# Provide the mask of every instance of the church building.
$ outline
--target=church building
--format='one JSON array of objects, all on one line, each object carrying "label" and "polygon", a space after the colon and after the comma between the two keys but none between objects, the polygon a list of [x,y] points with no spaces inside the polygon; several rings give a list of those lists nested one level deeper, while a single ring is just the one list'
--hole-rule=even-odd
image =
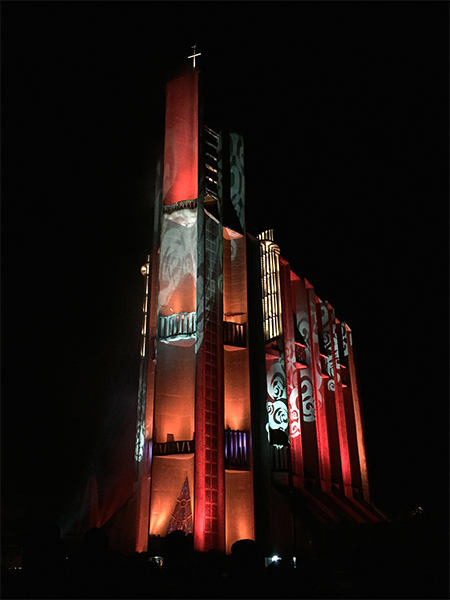
[{"label": "church building", "polygon": [[383,517],[371,506],[361,404],[350,326],[339,320],[334,307],[316,295],[313,285],[293,272],[271,229],[255,236],[246,231],[245,212],[244,145],[242,137],[231,130],[212,131],[203,121],[202,74],[193,67],[167,83],[164,150],[156,191],[153,246],[142,271],[145,281],[136,444],[136,551],[152,551],[156,541],[178,528],[193,536],[196,551],[218,550],[229,553],[233,542],[247,537],[258,541],[267,555],[298,555],[321,525],[346,522],[377,522]]}]

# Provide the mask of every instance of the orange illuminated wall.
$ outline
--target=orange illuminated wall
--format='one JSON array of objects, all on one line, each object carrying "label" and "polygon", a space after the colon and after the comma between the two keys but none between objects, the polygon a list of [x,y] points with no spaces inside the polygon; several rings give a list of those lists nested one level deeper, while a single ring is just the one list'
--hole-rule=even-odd
[{"label": "orange illuminated wall", "polygon": [[246,243],[243,235],[225,227],[223,230],[223,282],[224,294],[223,305],[224,319],[240,323],[247,319],[247,292],[246,269]]},{"label": "orange illuminated wall", "polygon": [[227,470],[225,474],[225,485],[226,495],[225,499],[226,509],[226,553],[230,553],[232,544],[240,539],[255,539],[253,492],[253,479],[251,471],[237,471]]},{"label": "orange illuminated wall", "polygon": [[[246,254],[245,237],[224,227],[223,254],[223,301],[224,321],[242,324],[247,324]],[[241,348],[225,345],[224,362],[225,428],[245,430],[250,430],[250,400],[248,348]]]},{"label": "orange illuminated wall", "polygon": [[158,367],[156,375],[156,385],[157,395],[155,405],[154,430],[154,442],[167,442],[167,434],[172,434],[174,440],[192,440],[194,432],[195,386],[195,363],[194,338],[179,342],[159,342],[158,349]]},{"label": "orange illuminated wall", "polygon": [[224,358],[224,376],[225,410],[225,427],[233,430],[250,431],[250,402],[249,398],[250,392],[249,385],[248,362],[248,350],[245,348],[237,348],[225,347]]},{"label": "orange illuminated wall", "polygon": [[[156,342],[156,366],[154,407],[153,444],[194,439],[195,425],[195,373],[196,367],[195,334],[181,333],[168,324],[178,316],[193,319],[196,307],[197,232],[197,209],[177,207],[173,212],[163,212],[159,265],[160,271],[159,284],[158,323],[159,330]],[[179,493],[186,477],[190,480],[191,507],[194,499],[194,460],[192,454],[190,462],[184,455],[153,456],[150,504],[150,518],[149,533],[155,535],[165,535]]]},{"label": "orange illuminated wall", "polygon": [[[164,444],[170,441],[192,440],[194,436],[195,398],[195,324],[197,260],[197,209],[196,204],[198,193],[198,78],[199,72],[194,69],[168,83],[166,87],[166,101],[164,159],[160,213],[159,247],[152,258],[158,269],[158,277],[152,283],[152,301],[157,303],[156,329],[149,341],[149,350],[144,462],[148,464],[141,477],[141,491],[138,521],[138,550],[145,550],[147,534],[166,535],[169,522],[184,481],[188,478],[192,507],[194,500],[194,454],[154,455],[155,444]],[[191,323],[191,334],[172,330],[176,319]]]},{"label": "orange illuminated wall", "polygon": [[191,501],[191,506],[194,506],[194,460],[193,453],[189,455],[171,456],[157,456],[153,458],[152,492],[150,526],[150,535],[155,535],[166,536],[168,525],[185,478],[188,476]]},{"label": "orange illuminated wall", "polygon": [[[247,325],[248,318],[247,309],[247,290],[246,245],[245,236],[225,227],[223,233],[223,321]],[[224,346],[224,392],[225,428],[251,432],[250,405],[249,360],[247,343],[246,347],[237,347],[230,345]],[[225,472],[225,522],[226,552],[230,554],[232,544],[239,539],[255,539],[254,521],[253,478],[251,470],[238,470],[232,469]]]},{"label": "orange illuminated wall", "polygon": [[[195,333],[191,335],[180,333],[167,325],[168,321],[181,314],[193,316],[196,306],[197,210],[188,208],[182,208],[163,214],[159,265],[160,269],[159,286],[158,334],[156,341],[156,366],[152,441],[153,445],[166,443],[170,440],[180,441],[193,439],[195,426],[195,370],[196,366],[195,343]],[[183,483],[188,476],[192,507],[194,496],[194,459],[192,455],[153,456],[151,474],[150,515],[149,535],[166,535],[170,519]]]}]

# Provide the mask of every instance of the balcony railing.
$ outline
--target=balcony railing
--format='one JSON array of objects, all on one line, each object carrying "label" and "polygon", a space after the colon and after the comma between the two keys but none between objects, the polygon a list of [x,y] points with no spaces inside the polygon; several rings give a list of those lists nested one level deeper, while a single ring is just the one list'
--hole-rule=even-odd
[{"label": "balcony railing", "polygon": [[250,467],[249,462],[249,431],[232,430],[229,428],[225,430],[225,469],[245,470],[249,470]]},{"label": "balcony railing", "polygon": [[185,200],[174,203],[175,204],[165,205],[163,207],[163,213],[166,214],[170,214],[175,211],[188,208],[191,209],[195,209],[197,206],[197,201],[195,200]]},{"label": "balcony railing", "polygon": [[284,445],[282,448],[278,448],[275,446],[271,446],[272,450],[272,467],[273,471],[284,472],[289,472],[289,459],[288,454],[290,451],[290,447]]},{"label": "balcony railing", "polygon": [[239,347],[246,347],[246,325],[232,322],[224,321],[223,326],[224,340],[224,344]]},{"label": "balcony railing", "polygon": [[184,336],[189,337],[194,335],[196,331],[196,313],[192,312],[177,313],[167,316],[159,316],[159,335],[160,339],[165,339],[180,336]]},{"label": "balcony railing", "polygon": [[183,440],[179,441],[169,441],[161,443],[154,443],[153,451],[153,455],[160,456],[170,455],[177,454],[188,454],[194,452],[194,440]]}]

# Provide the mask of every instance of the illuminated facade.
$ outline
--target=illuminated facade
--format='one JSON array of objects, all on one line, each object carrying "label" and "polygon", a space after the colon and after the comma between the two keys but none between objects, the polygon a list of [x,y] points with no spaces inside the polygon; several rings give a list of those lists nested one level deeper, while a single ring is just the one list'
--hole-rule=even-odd
[{"label": "illuminated facade", "polygon": [[152,540],[178,528],[193,534],[195,549],[228,551],[238,538],[258,539],[268,554],[299,553],[310,534],[310,523],[363,522],[381,520],[370,503],[362,418],[350,328],[335,317],[334,307],[318,298],[310,282],[297,276],[283,258],[270,230],[254,237],[246,232],[243,139],[237,134],[224,131],[217,133],[203,125],[198,69],[192,69],[167,84],[164,157],[155,204],[154,246],[142,271],[145,279],[140,378],[135,456],[137,467],[137,508],[136,551],[148,550]]}]

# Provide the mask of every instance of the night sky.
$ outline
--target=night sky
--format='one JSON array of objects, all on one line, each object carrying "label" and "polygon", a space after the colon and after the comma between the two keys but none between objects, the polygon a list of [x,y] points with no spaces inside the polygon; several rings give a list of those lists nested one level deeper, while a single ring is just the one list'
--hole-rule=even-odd
[{"label": "night sky", "polygon": [[357,356],[367,437],[366,442],[374,503],[394,515],[420,505],[434,514],[447,514],[448,488],[448,3],[272,3],[256,2],[6,3],[2,6],[2,359],[2,507],[6,524],[45,515],[58,521],[64,531],[74,523],[90,473],[107,473],[107,456],[115,456],[116,475],[133,463],[143,279],[139,271],[151,247],[154,170],[164,131],[164,83],[185,64],[195,42],[208,94],[206,104],[217,122],[233,128],[244,136],[248,232],[255,234],[274,227],[276,240],[294,272],[312,282],[318,295],[335,307],[337,317],[352,327]]}]

